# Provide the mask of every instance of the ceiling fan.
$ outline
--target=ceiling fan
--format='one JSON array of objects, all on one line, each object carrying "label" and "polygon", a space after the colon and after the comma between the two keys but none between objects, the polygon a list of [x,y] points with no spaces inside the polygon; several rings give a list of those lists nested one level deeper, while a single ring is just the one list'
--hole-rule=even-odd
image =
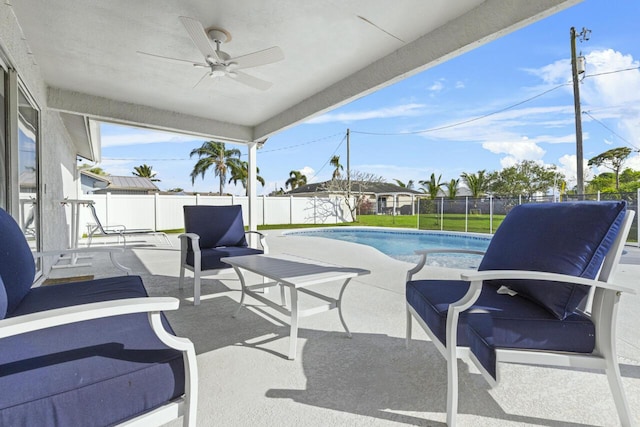
[{"label": "ceiling fan", "polygon": [[224,29],[212,28],[205,29],[199,21],[192,18],[181,16],[180,20],[197,48],[204,57],[204,62],[194,62],[189,60],[174,58],[138,51],[138,54],[184,63],[188,63],[195,67],[209,69],[193,87],[197,87],[206,77],[215,78],[228,77],[238,82],[260,90],[266,90],[271,87],[272,83],[247,74],[239,70],[278,62],[284,59],[284,55],[281,49],[276,46],[263,50],[236,57],[232,57],[220,49],[220,45],[231,40],[231,34]]}]

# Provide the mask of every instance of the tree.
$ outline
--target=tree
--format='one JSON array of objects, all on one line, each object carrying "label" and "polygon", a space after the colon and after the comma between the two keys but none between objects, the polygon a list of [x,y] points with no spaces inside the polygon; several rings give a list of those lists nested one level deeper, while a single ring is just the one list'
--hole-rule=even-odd
[{"label": "tree", "polygon": [[285,188],[289,187],[293,190],[299,187],[303,186],[307,184],[307,178],[301,171],[291,170],[289,175],[289,179],[285,183]]},{"label": "tree", "polygon": [[336,155],[334,155],[330,160],[330,165],[334,167],[334,170],[332,174],[332,179],[336,179],[341,177],[341,171],[344,169],[342,164],[340,164],[340,157]]},{"label": "tree", "polygon": [[180,187],[175,187],[177,188],[172,188],[167,190],[167,192],[176,193],[180,193],[184,191],[184,189]]},{"label": "tree", "polygon": [[226,149],[225,143],[214,141],[205,141],[202,146],[191,151],[190,157],[196,155],[200,158],[196,163],[190,175],[193,184],[198,174],[204,179],[205,174],[210,168],[214,168],[214,174],[219,177],[219,195],[223,195],[224,187],[228,171],[234,167],[239,167],[241,151],[237,149]]},{"label": "tree", "polygon": [[[343,194],[345,199],[345,203],[351,214],[352,220],[355,221],[357,217],[357,207],[366,205],[365,201],[368,199],[368,194],[371,193],[373,187],[377,184],[385,182],[384,178],[373,174],[356,171],[351,171],[351,189],[346,179],[334,179],[326,182],[323,186],[322,191],[335,194]],[[347,194],[351,194],[351,198],[347,198]]]},{"label": "tree", "polygon": [[[231,163],[231,176],[228,182],[229,183],[233,182],[236,185],[239,180],[243,188],[247,191],[248,174],[248,170],[249,166],[247,161],[243,161]],[[256,179],[264,188],[265,181],[259,174],[259,168],[255,168],[258,175],[257,174]]]},{"label": "tree", "polygon": [[422,191],[429,194],[431,200],[435,200],[438,194],[438,193],[445,184],[440,182],[441,178],[440,174],[436,180],[435,173],[432,173],[429,181],[422,180],[418,182],[423,186]]},{"label": "tree", "polygon": [[79,165],[78,169],[82,171],[83,170],[92,173],[96,175],[104,176],[108,176],[109,174],[101,168],[94,165],[93,166],[85,163],[86,164],[83,164]]},{"label": "tree", "polygon": [[555,165],[546,166],[530,160],[525,160],[501,171],[492,172],[489,176],[489,180],[491,181],[490,188],[495,195],[507,197],[527,196],[530,200],[537,193],[547,194],[548,190],[558,185],[561,181],[565,179],[563,174],[558,172]]},{"label": "tree", "polygon": [[474,199],[478,199],[485,195],[488,190],[489,186],[489,178],[485,170],[481,170],[476,173],[470,174],[465,172],[461,174],[461,178],[462,178],[465,184],[471,193]]},{"label": "tree", "polygon": [[452,180],[448,183],[444,184],[444,185],[447,189],[447,197],[452,200],[455,200],[456,197],[458,192],[459,186],[459,179],[450,179]]},{"label": "tree", "polygon": [[152,171],[153,167],[146,164],[144,164],[139,166],[134,167],[134,171],[131,173],[135,176],[146,178],[148,178],[152,181],[154,182],[158,182],[161,180],[155,177],[157,173]]},{"label": "tree", "polygon": [[403,188],[412,189],[414,188],[414,181],[412,180],[407,181],[407,183],[406,184],[400,180],[398,179],[394,179],[394,180],[398,186]]},{"label": "tree", "polygon": [[619,175],[622,170],[623,163],[632,152],[633,150],[628,147],[618,147],[604,152],[592,158],[588,162],[588,166],[604,167],[613,171],[615,178],[615,187],[616,191],[619,191],[620,185]]}]

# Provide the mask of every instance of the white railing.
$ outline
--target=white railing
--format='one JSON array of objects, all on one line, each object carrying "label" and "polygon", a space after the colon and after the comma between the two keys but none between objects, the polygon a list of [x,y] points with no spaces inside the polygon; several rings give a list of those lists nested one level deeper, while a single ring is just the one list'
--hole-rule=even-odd
[{"label": "white railing", "polygon": [[[183,205],[242,205],[245,225],[248,225],[248,197],[234,196],[170,195],[126,195],[106,193],[106,194],[88,194],[81,197],[85,200],[93,200],[97,214],[103,226],[124,225],[128,228],[141,228],[157,230],[170,230],[184,228]],[[351,216],[343,197],[269,197],[258,197],[258,210],[257,225],[296,224],[336,224],[351,221]],[[95,223],[88,209],[81,209],[79,222],[82,232],[86,233],[86,225]]]}]

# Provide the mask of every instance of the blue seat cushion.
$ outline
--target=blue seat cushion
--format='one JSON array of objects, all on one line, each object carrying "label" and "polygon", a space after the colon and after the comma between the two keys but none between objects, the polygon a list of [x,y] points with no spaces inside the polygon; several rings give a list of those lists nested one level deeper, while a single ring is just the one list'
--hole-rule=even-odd
[{"label": "blue seat cushion", "polygon": [[242,215],[242,210],[240,205],[221,206],[213,206],[200,205],[196,206],[184,206],[185,233],[194,233],[200,236],[199,245],[201,249],[213,248],[223,246],[248,246],[245,235],[244,225]]},{"label": "blue seat cushion", "polygon": [[[479,298],[471,308],[460,314],[457,334],[458,346],[469,347],[469,328],[479,335],[493,348],[517,348],[588,353],[592,352],[595,344],[595,327],[589,319],[578,314],[574,313],[562,320],[558,319],[546,309],[526,298],[497,293],[497,288],[491,284],[484,284]],[[461,299],[470,287],[468,282],[456,280],[418,280],[408,282],[406,286],[406,297],[409,304],[424,321],[442,344],[446,345],[446,324],[449,305]]]},{"label": "blue seat cushion", "polygon": [[[221,261],[220,258],[227,257],[247,255],[263,254],[262,250],[250,248],[251,247],[219,247],[209,249],[201,250],[201,270],[212,270],[217,269],[230,268],[231,266]],[[193,266],[194,258],[194,252],[187,252],[186,264]]]},{"label": "blue seat cushion", "polygon": [[[521,205],[512,209],[495,233],[479,266],[479,270],[522,270],[551,272],[586,278],[595,279],[606,255],[614,242],[619,231],[626,211],[626,201],[616,202],[573,202],[530,204]],[[559,319],[563,319],[575,311],[588,294],[589,288],[585,286],[566,283],[561,284],[529,280],[506,280],[498,283],[506,286],[546,308]]]},{"label": "blue seat cushion", "polygon": [[4,210],[0,208],[0,253],[2,256],[2,262],[0,262],[0,276],[4,284],[4,290],[7,300],[6,314],[10,314],[20,303],[23,298],[29,291],[33,283],[35,272],[35,264],[32,252],[21,229],[14,219]]},{"label": "blue seat cushion", "polygon": [[[184,394],[184,367],[182,353],[163,345],[150,328],[146,313],[121,316],[117,316],[55,327],[11,337],[0,339],[0,411],[0,426],[100,426],[118,423],[152,409]],[[124,298],[148,296],[140,278],[136,276],[120,277],[34,288],[11,315],[12,317],[66,306]],[[163,318],[165,328],[172,333],[169,323]]]}]

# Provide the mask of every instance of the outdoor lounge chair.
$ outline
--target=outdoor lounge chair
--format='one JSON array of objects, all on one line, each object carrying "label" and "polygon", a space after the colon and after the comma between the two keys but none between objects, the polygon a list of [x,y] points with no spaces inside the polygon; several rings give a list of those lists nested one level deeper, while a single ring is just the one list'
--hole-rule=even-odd
[{"label": "outdoor lounge chair", "polygon": [[616,351],[616,316],[621,293],[634,291],[611,282],[635,213],[626,209],[626,202],[617,202],[587,202],[521,205],[512,209],[493,237],[477,272],[462,273],[461,280],[414,280],[414,276],[423,268],[429,253],[442,251],[420,251],[421,261],[407,273],[406,293],[407,306],[407,346],[410,342],[412,318],[423,328],[447,362],[447,425],[455,426],[458,406],[458,382],[457,357],[468,356],[492,386],[499,382],[498,362],[579,368],[600,369],[605,371],[621,423],[625,426],[633,425],[622,385]]},{"label": "outdoor lounge chair", "polygon": [[126,248],[126,237],[136,235],[151,235],[157,238],[163,238],[167,245],[173,246],[166,233],[149,229],[129,229],[123,225],[103,226],[98,216],[94,206],[91,202],[88,206],[95,222],[94,224],[90,224],[88,228],[88,240],[87,245],[91,247],[92,240],[94,236],[116,236],[119,244],[121,237]]},{"label": "outdoor lounge chair", "polygon": [[[183,288],[185,269],[192,271],[194,275],[194,305],[200,305],[201,281],[202,276],[216,275],[233,271],[231,266],[221,261],[221,258],[226,257],[268,253],[266,238],[262,233],[255,231],[245,231],[242,215],[242,209],[240,205],[230,205],[228,206],[184,206],[185,233],[180,235],[181,245],[181,253],[179,287]],[[256,249],[249,247],[246,237],[247,233],[253,233],[259,236],[259,241],[262,249]]]},{"label": "outdoor lounge chair", "polygon": [[0,391],[0,426],[63,426],[160,425],[184,415],[183,426],[196,426],[197,386],[196,354],[192,342],[175,336],[162,311],[175,310],[180,305],[177,298],[149,298],[140,277],[130,275],[78,282],[32,287],[35,270],[34,257],[19,226],[12,217],[0,208]]}]

